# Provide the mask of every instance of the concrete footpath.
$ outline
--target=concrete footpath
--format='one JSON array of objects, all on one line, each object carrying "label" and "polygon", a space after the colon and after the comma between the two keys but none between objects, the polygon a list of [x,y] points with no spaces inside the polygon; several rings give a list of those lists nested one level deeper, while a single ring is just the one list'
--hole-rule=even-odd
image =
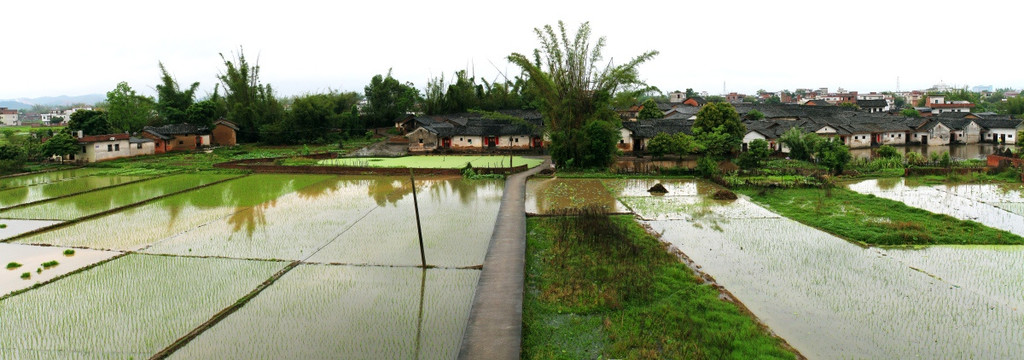
[{"label": "concrete footpath", "polygon": [[527,177],[550,167],[551,161],[547,160],[542,164],[529,170],[509,176],[505,182],[504,192],[494,228],[477,287],[467,327],[463,338],[458,359],[484,359],[491,360],[520,359],[522,327],[522,311],[524,288],[525,245],[526,233],[525,200],[525,185]]}]

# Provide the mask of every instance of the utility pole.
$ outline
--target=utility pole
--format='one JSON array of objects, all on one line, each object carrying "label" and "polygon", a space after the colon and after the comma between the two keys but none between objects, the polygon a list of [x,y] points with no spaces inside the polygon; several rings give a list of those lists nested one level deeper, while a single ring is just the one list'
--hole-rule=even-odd
[{"label": "utility pole", "polygon": [[425,260],[425,254],[424,249],[423,240],[420,217],[418,207],[418,203],[416,191],[416,187],[414,177],[414,170],[410,168],[410,177],[412,188],[412,194],[413,196],[415,213],[419,244],[421,259],[422,268],[425,269],[427,268],[427,264]]}]

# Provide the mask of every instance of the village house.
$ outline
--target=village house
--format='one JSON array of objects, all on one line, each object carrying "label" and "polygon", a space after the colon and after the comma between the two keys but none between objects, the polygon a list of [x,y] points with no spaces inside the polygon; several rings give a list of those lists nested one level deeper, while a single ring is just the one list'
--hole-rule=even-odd
[{"label": "village house", "polygon": [[204,146],[210,145],[210,132],[208,128],[204,127],[200,127],[186,123],[174,124],[157,127],[149,126],[144,127],[140,136],[153,140],[156,155],[171,151],[192,151]]},{"label": "village house", "polygon": [[155,144],[153,140],[147,138],[137,137],[129,137],[129,156],[134,157],[134,156],[151,155],[155,154]]},{"label": "village house", "polygon": [[219,119],[213,123],[214,128],[211,131],[211,135],[210,144],[214,146],[235,146],[237,142],[236,138],[239,127],[234,123],[223,119]]},{"label": "village house", "polygon": [[951,112],[968,113],[976,105],[967,101],[945,101],[945,97],[942,95],[932,95],[927,98],[926,106],[932,114],[938,114]]},{"label": "village house", "polygon": [[95,135],[83,136],[80,132],[77,139],[82,151],[68,157],[69,160],[80,162],[88,162],[90,163],[127,157],[131,156],[130,143],[130,135],[126,133],[122,134],[113,134]]},{"label": "village house", "polygon": [[620,130],[620,139],[617,148],[625,152],[631,151],[636,152],[641,152],[646,151],[649,141],[660,133],[666,133],[672,135],[679,133],[691,134],[693,120],[661,119],[651,119],[649,120],[640,120],[633,122],[622,123],[623,126]]},{"label": "village house", "polygon": [[7,126],[14,126],[21,125],[19,118],[19,114],[17,110],[11,109],[6,108],[8,107],[0,107],[0,125]]},{"label": "village house", "polygon": [[539,149],[545,147],[544,140],[543,123],[540,113],[535,111],[499,111],[503,116],[494,117],[473,113],[426,117],[418,117],[414,120],[419,126],[405,136],[409,141],[409,152],[426,152],[440,150],[474,152],[500,150],[522,150]]}]

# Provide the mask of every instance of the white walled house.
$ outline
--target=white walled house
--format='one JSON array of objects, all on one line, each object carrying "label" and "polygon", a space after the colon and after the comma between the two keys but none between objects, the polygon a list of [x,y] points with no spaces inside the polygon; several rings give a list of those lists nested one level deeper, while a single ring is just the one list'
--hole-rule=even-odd
[{"label": "white walled house", "polygon": [[0,125],[7,126],[16,126],[21,125],[19,118],[19,114],[17,110],[9,109],[5,107],[0,107]]},{"label": "white walled house", "polygon": [[82,136],[77,139],[82,150],[71,159],[80,162],[96,162],[132,156],[131,155],[129,138],[129,134],[107,134],[103,135]]},{"label": "white walled house", "polygon": [[150,155],[155,154],[155,142],[151,139],[139,137],[129,137],[129,156],[133,156]]}]

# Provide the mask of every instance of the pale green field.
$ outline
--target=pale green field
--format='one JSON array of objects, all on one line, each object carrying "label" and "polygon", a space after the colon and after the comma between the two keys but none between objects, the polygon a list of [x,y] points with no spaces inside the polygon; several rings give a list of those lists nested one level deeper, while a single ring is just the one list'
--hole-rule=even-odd
[{"label": "pale green field", "polygon": [[[410,156],[394,158],[352,158],[330,159],[319,161],[320,165],[367,167],[400,168],[424,168],[441,169],[464,168],[468,162],[475,168],[494,168],[509,167],[510,156],[461,156]],[[531,168],[541,164],[544,160],[513,156],[511,161],[514,166],[526,165]]]}]

